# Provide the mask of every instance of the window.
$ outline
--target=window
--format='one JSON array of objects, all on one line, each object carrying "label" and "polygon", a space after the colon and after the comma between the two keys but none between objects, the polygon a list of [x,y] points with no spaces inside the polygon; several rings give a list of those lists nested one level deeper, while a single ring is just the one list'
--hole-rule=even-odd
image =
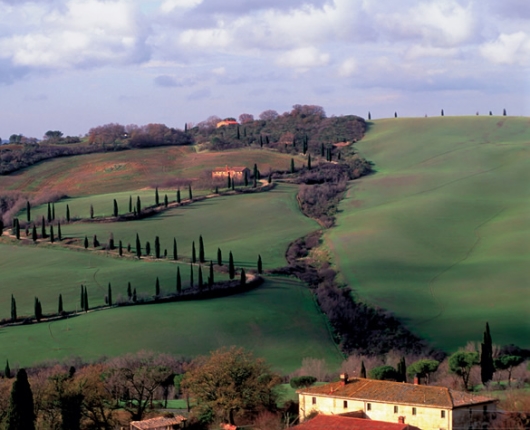
[{"label": "window", "polygon": [[445,410],[442,410],[441,413],[441,418],[445,418],[446,414],[445,415]]},{"label": "window", "polygon": [[370,411],[371,409],[371,403],[367,403],[366,408],[367,411]]},{"label": "window", "polygon": [[416,415],[416,409],[414,406],[412,409],[412,415]]},{"label": "window", "polygon": [[316,403],[316,397],[312,397],[312,404],[315,405]]},{"label": "window", "polygon": [[348,401],[344,400],[343,403],[343,408],[345,408],[345,410],[348,406]]},{"label": "window", "polygon": [[398,406],[394,406],[394,413],[398,413]]}]

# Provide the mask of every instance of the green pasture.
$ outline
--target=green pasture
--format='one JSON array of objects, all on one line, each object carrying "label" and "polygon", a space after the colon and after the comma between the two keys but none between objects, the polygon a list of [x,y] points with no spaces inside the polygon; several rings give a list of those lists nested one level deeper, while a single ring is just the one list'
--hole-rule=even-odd
[{"label": "green pasture", "polygon": [[[34,315],[34,298],[39,297],[44,313],[56,313],[58,308],[58,295],[62,294],[64,310],[73,311],[80,308],[80,284],[86,285],[90,306],[104,306],[110,281],[114,302],[127,298],[127,286],[130,281],[132,289],[136,288],[139,298],[151,298],[155,293],[156,280],[158,276],[162,295],[176,292],[176,275],[178,266],[181,272],[182,288],[188,288],[190,279],[191,269],[189,264],[179,264],[167,261],[140,261],[132,259],[123,259],[97,254],[83,250],[75,251],[65,249],[58,246],[49,247],[0,245],[0,271],[2,278],[0,285],[0,319],[10,318],[11,293],[17,302],[17,312],[19,317]],[[215,280],[227,280],[229,275],[215,272]],[[209,272],[209,267],[202,267],[205,282]],[[198,267],[194,267],[194,280],[196,285],[198,278]]]},{"label": "green pasture", "polygon": [[124,307],[92,312],[60,321],[0,329],[0,337],[2,341],[1,360],[9,359],[11,367],[26,366],[45,360],[59,360],[73,356],[80,356],[90,361],[102,356],[110,357],[144,349],[191,357],[225,346],[236,345],[252,350],[256,356],[265,358],[274,368],[286,373],[300,367],[303,359],[309,357],[326,360],[330,368],[337,368],[342,359],[329,334],[324,317],[320,313],[309,290],[296,280],[284,278],[268,278],[263,285],[249,292],[219,299]]},{"label": "green pasture", "polygon": [[[297,186],[281,184],[270,191],[261,193],[216,197],[184,206],[170,209],[147,219],[123,222],[97,223],[74,223],[62,226],[63,237],[82,239],[87,236],[91,245],[95,234],[101,243],[106,243],[112,231],[116,245],[120,239],[125,247],[130,243],[134,254],[137,232],[145,253],[145,242],[149,241],[153,253],[155,237],[159,235],[162,253],[165,248],[171,258],[173,250],[173,237],[177,240],[178,254],[188,258],[192,256],[192,242],[195,241],[196,251],[199,252],[199,235],[203,237],[206,260],[217,261],[217,247],[222,250],[224,262],[228,262],[229,252],[232,251],[237,267],[256,268],[258,255],[261,254],[264,268],[280,267],[286,265],[285,254],[289,242],[319,228],[317,223],[301,214],[296,201]],[[96,200],[112,201],[109,194],[103,197],[97,196]]]},{"label": "green pasture", "polygon": [[371,122],[367,136],[355,146],[363,156],[375,163],[375,174],[352,182],[347,198],[341,204],[336,227],[326,232],[326,243],[334,251],[338,267],[345,281],[352,286],[358,297],[395,313],[416,333],[447,351],[452,351],[471,341],[480,341],[486,321],[490,323],[494,344],[514,343],[523,347],[530,347],[530,270],[530,122],[529,118],[493,117],[440,117],[436,118],[392,119]]}]

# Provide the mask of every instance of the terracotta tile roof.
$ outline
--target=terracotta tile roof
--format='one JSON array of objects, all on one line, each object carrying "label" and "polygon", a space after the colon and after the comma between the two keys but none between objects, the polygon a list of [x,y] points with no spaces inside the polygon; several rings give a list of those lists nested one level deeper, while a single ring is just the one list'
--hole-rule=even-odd
[{"label": "terracotta tile roof", "polygon": [[451,409],[464,406],[497,401],[487,397],[474,395],[470,393],[461,392],[442,387],[419,385],[386,381],[381,381],[361,378],[357,379],[351,378],[345,386],[342,382],[336,382],[324,385],[298,390],[300,394],[314,395],[367,401],[437,407],[447,409]]},{"label": "terracotta tile roof", "polygon": [[169,418],[163,417],[158,417],[140,421],[135,421],[131,422],[131,428],[144,430],[155,429],[163,427],[178,425],[185,421],[185,417],[181,416],[177,416]]},{"label": "terracotta tile roof", "polygon": [[332,415],[319,415],[314,418],[292,428],[298,430],[409,430],[413,430],[410,426],[406,424],[390,423],[366,419],[354,418]]}]

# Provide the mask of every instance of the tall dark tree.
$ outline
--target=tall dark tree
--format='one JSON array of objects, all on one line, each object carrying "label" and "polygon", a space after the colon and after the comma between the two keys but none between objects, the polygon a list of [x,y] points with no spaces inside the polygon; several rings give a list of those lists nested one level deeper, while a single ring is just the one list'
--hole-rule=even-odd
[{"label": "tall dark tree", "polygon": [[180,267],[177,267],[176,282],[176,293],[179,294],[181,293],[182,289],[182,284],[181,280]]},{"label": "tall dark tree", "polygon": [[368,120],[371,120],[371,112],[368,112]]},{"label": "tall dark tree", "polygon": [[110,281],[108,284],[107,301],[109,306],[111,306],[113,305],[112,294],[112,289]]},{"label": "tall dark tree", "polygon": [[20,224],[18,218],[15,218],[14,220],[14,224],[15,236],[17,240],[20,240]]},{"label": "tall dark tree", "polygon": [[406,382],[407,374],[407,370],[405,358],[403,355],[398,363],[396,371],[397,377],[397,382]]},{"label": "tall dark tree", "polygon": [[228,173],[227,178],[227,188],[231,188],[231,178],[230,173]]},{"label": "tall dark tree", "polygon": [[192,263],[196,263],[196,252],[195,243],[193,240],[192,245]]},{"label": "tall dark tree", "polygon": [[85,236],[84,241],[84,248],[87,249],[88,249],[88,246],[89,244],[87,236]]},{"label": "tall dark tree", "polygon": [[57,224],[57,235],[58,241],[62,241],[62,238],[61,225],[59,221]]},{"label": "tall dark tree", "polygon": [[261,255],[258,255],[257,268],[258,274],[262,274],[263,273],[262,260]]},{"label": "tall dark tree", "polygon": [[248,177],[247,170],[245,170],[244,173],[244,186],[247,187],[248,187]]},{"label": "tall dark tree", "polygon": [[397,118],[397,112],[395,112],[394,115],[395,118]]},{"label": "tall dark tree", "polygon": [[176,238],[174,238],[173,243],[173,260],[178,260],[177,243]]},{"label": "tall dark tree", "polygon": [[130,195],[129,198],[129,213],[133,212],[132,199],[132,195]]},{"label": "tall dark tree", "polygon": [[63,304],[62,294],[59,294],[58,301],[58,313],[60,316],[63,312],[64,311]]},{"label": "tall dark tree", "polygon": [[118,250],[119,256],[123,256],[123,245],[121,240],[119,240]]},{"label": "tall dark tree", "polygon": [[218,248],[217,251],[217,262],[218,266],[222,266],[223,265],[222,258],[222,252],[220,248]]},{"label": "tall dark tree", "polygon": [[33,242],[36,242],[37,240],[37,231],[36,226],[37,225],[33,224],[32,231],[32,238]]},{"label": "tall dark tree", "polygon": [[191,184],[189,184],[188,187],[188,192],[189,200],[192,200],[193,199],[192,190]]},{"label": "tall dark tree", "polygon": [[308,157],[308,161],[307,166],[308,170],[311,170],[312,169],[311,158],[311,154],[309,154]]},{"label": "tall dark tree", "polygon": [[118,204],[116,199],[114,199],[113,202],[113,215],[114,217],[118,217]]},{"label": "tall dark tree", "polygon": [[97,237],[97,235],[94,235],[93,240],[93,247],[96,248],[100,246],[100,243]]},{"label": "tall dark tree", "polygon": [[199,261],[200,263],[204,263],[205,261],[205,256],[204,245],[202,235],[200,235],[199,240]]},{"label": "tall dark tree", "polygon": [[155,205],[158,206],[159,206],[160,203],[159,198],[159,191],[157,186],[155,189]]},{"label": "tall dark tree", "polygon": [[68,203],[66,206],[66,218],[67,222],[70,222],[70,211]]},{"label": "tall dark tree", "polygon": [[134,304],[135,303],[137,302],[137,293],[136,288],[134,288],[132,296],[132,300]]},{"label": "tall dark tree", "polygon": [[257,164],[255,163],[253,167],[253,175],[258,181],[260,178],[260,174]]},{"label": "tall dark tree", "polygon": [[16,301],[13,295],[11,295],[11,320],[12,322],[16,322],[17,318],[17,312]]},{"label": "tall dark tree", "polygon": [[42,217],[41,224],[41,236],[43,239],[47,238],[46,227],[45,223],[45,219],[46,218]]},{"label": "tall dark tree", "polygon": [[29,201],[29,199],[26,203],[26,214],[27,222],[29,223],[31,220],[31,205]]},{"label": "tall dark tree", "polygon": [[114,250],[115,248],[115,243],[113,234],[112,232],[109,234],[108,247],[110,250]]},{"label": "tall dark tree", "polygon": [[47,220],[49,224],[52,220],[51,205],[49,201],[47,204]]},{"label": "tall dark tree", "polygon": [[140,216],[142,211],[141,202],[140,196],[137,196],[136,207],[136,211],[138,216]]},{"label": "tall dark tree", "polygon": [[53,243],[55,242],[54,230],[53,225],[50,225],[50,242]]},{"label": "tall dark tree", "polygon": [[213,263],[214,262],[210,261],[209,270],[208,285],[209,289],[211,289],[215,281],[214,280],[214,276]]},{"label": "tall dark tree", "polygon": [[141,244],[138,233],[136,235],[136,254],[138,258],[140,258],[142,254],[141,253]]},{"label": "tall dark tree", "polygon": [[55,205],[56,204],[52,203],[52,220],[55,220]]},{"label": "tall dark tree", "polygon": [[31,389],[25,369],[20,369],[17,373],[16,379],[11,390],[6,420],[6,430],[35,430],[35,419],[33,395]]},{"label": "tall dark tree", "polygon": [[190,264],[190,288],[193,288],[194,284],[194,279],[193,266],[194,265]]},{"label": "tall dark tree", "polygon": [[290,167],[290,172],[293,173],[295,172],[295,165],[294,158],[291,158]]},{"label": "tall dark tree", "polygon": [[157,299],[160,295],[160,284],[159,277],[156,277],[155,288],[155,296]]},{"label": "tall dark tree", "polygon": [[85,309],[85,292],[84,287],[82,284],[80,287],[80,309],[83,310]]},{"label": "tall dark tree", "polygon": [[128,282],[127,291],[127,295],[129,300],[133,299],[132,298],[132,293],[131,284],[132,283]]},{"label": "tall dark tree", "polygon": [[272,173],[269,173],[268,178],[268,184],[271,184],[272,180]]},{"label": "tall dark tree", "polygon": [[503,109],[503,116],[506,116],[507,114],[506,109]]},{"label": "tall dark tree", "polygon": [[493,358],[493,347],[492,338],[490,332],[489,323],[486,323],[486,328],[483,337],[483,341],[481,345],[481,355],[480,359],[481,373],[481,379],[484,384],[492,380],[493,374],[495,370]]},{"label": "tall dark tree", "polygon": [[42,307],[40,302],[38,298],[36,297],[35,296],[34,303],[34,310],[35,318],[39,323],[42,317]]},{"label": "tall dark tree", "polygon": [[165,194],[164,197],[164,205],[167,209],[169,203],[167,194]]},{"label": "tall dark tree", "polygon": [[177,203],[180,204],[181,202],[181,196],[180,189],[178,189],[177,192],[176,196],[177,200]]},{"label": "tall dark tree", "polygon": [[198,287],[199,291],[202,291],[204,285],[203,282],[202,266],[200,265],[199,264],[198,271]]},{"label": "tall dark tree", "polygon": [[231,251],[230,250],[229,257],[229,277],[232,281],[234,279],[235,275],[235,269],[233,255]]},{"label": "tall dark tree", "polygon": [[160,241],[159,236],[156,236],[155,239],[155,258],[159,259],[161,254],[160,253]]},{"label": "tall dark tree", "polygon": [[146,255],[149,256],[151,251],[151,246],[149,241],[146,241],[145,250]]},{"label": "tall dark tree", "polygon": [[88,312],[89,308],[88,295],[87,287],[85,285],[84,292],[84,311],[87,312]]},{"label": "tall dark tree", "polygon": [[92,203],[90,206],[90,218],[93,219],[94,217],[94,209]]},{"label": "tall dark tree", "polygon": [[241,271],[240,280],[240,286],[244,287],[246,284],[246,274],[244,269],[242,267]]},{"label": "tall dark tree", "polygon": [[442,118],[444,115],[444,111],[445,110],[441,109],[441,114]]},{"label": "tall dark tree", "polygon": [[321,157],[324,157],[325,155],[325,150],[324,143],[321,143]]},{"label": "tall dark tree", "polygon": [[364,363],[364,361],[361,361],[361,365],[360,376],[361,378],[365,378],[366,380],[367,374],[366,369]]},{"label": "tall dark tree", "polygon": [[12,376],[10,366],[8,360],[6,360],[6,363],[4,371],[4,377],[8,379],[11,379]]}]

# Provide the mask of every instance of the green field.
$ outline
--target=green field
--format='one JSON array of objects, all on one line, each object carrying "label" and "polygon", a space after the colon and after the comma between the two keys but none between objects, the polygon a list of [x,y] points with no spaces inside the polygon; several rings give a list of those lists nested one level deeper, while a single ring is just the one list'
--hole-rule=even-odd
[{"label": "green field", "polygon": [[363,156],[375,163],[375,173],[353,183],[346,199],[341,204],[336,227],[326,233],[326,243],[335,253],[339,271],[360,298],[394,312],[416,333],[430,340],[435,345],[449,351],[465,345],[468,340],[479,341],[487,320],[490,324],[494,342],[498,344],[513,343],[530,348],[530,221],[530,120],[526,118],[476,117],[441,117],[431,118],[379,120],[371,123],[366,137],[355,146]]},{"label": "green field", "polygon": [[98,311],[55,322],[0,329],[2,343],[1,360],[9,359],[11,366],[26,366],[40,361],[79,356],[89,360],[105,356],[114,356],[137,350],[146,349],[191,357],[225,346],[234,345],[241,346],[253,351],[256,356],[263,357],[275,368],[283,372],[290,372],[301,366],[302,360],[308,357],[323,359],[333,368],[338,367],[342,359],[329,334],[324,318],[320,313],[308,289],[296,280],[280,278],[268,278],[262,286],[249,292],[220,299],[117,308],[103,311]]}]

